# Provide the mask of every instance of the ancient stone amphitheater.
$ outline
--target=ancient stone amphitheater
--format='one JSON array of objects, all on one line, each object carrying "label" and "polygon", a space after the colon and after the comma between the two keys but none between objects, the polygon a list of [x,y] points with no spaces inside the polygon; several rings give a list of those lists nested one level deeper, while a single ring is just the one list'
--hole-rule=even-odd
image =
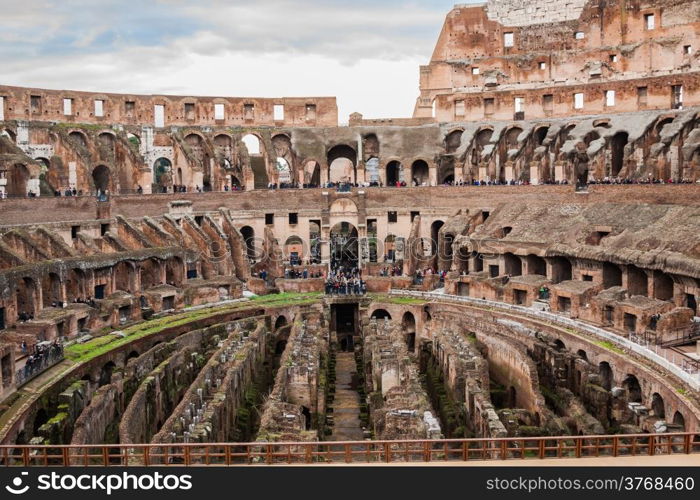
[{"label": "ancient stone amphitheater", "polygon": [[700,427],[700,107],[697,0],[591,1],[521,3],[493,0],[480,6],[457,5],[448,15],[430,63],[420,68],[420,93],[413,118],[372,120],[353,113],[347,126],[339,126],[335,98],[244,98],[107,94],[0,86],[0,461],[4,464],[224,464],[516,459],[697,453]]}]

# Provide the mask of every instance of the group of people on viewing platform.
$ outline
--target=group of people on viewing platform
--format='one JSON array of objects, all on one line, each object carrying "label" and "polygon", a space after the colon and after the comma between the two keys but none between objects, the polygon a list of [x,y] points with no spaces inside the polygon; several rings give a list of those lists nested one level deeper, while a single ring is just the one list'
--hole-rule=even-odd
[{"label": "group of people on viewing platform", "polygon": [[436,270],[430,267],[426,267],[423,269],[418,268],[415,272],[414,280],[416,284],[422,284],[425,277],[436,275],[440,277],[440,281],[444,281],[448,271],[442,270]]},{"label": "group of people on viewing platform", "polygon": [[71,186],[73,187],[66,187],[64,191],[63,192],[59,189],[54,190],[54,196],[57,197],[65,196],[66,197],[71,197],[82,196],[83,194],[82,190],[77,190],[75,186]]},{"label": "group of people on viewing platform", "polygon": [[342,266],[331,268],[325,283],[325,293],[328,295],[363,295],[367,293],[366,283],[362,278],[362,271],[356,267],[350,268]]},{"label": "group of people on viewing platform", "polygon": [[[322,188],[335,189],[339,192],[349,192],[354,188],[383,187],[409,187],[405,180],[385,185],[379,181],[357,183],[349,182],[330,182],[320,185],[316,184],[284,183],[269,183],[267,188],[271,190],[284,189],[307,189]],[[449,180],[437,185],[445,187],[478,186],[518,186],[541,185],[569,185],[570,183],[567,179],[559,180],[540,180],[536,185],[527,180],[514,180],[506,181],[495,179],[497,180]],[[675,185],[700,183],[700,179],[696,181],[688,178],[678,180],[670,179],[659,179],[652,177],[633,179],[607,176],[602,179],[591,179],[587,181],[587,185],[631,185],[668,184]],[[151,191],[155,194],[182,193],[197,193],[210,192],[212,189],[203,189],[198,185],[193,188],[183,185],[175,185],[171,186],[158,186]],[[53,192],[54,197],[80,197],[91,193],[86,193],[73,187],[68,187],[63,190],[57,188]],[[222,187],[222,192],[238,192],[245,191],[245,187],[237,185],[231,186],[227,184]],[[97,189],[96,196],[99,201],[109,201],[109,191]],[[430,184],[414,180],[410,187],[431,186]],[[26,197],[35,198],[40,195],[33,190],[28,190]],[[5,190],[0,189],[0,199],[5,199],[9,197]],[[144,194],[143,186],[137,185],[136,194]]]},{"label": "group of people on viewing platform", "polygon": [[302,270],[291,268],[285,268],[284,273],[285,279],[299,279],[320,278],[324,276],[320,270],[312,271],[310,272],[306,267]]},{"label": "group of people on viewing platform", "polygon": [[401,266],[395,265],[393,266],[385,266],[380,270],[379,275],[383,277],[397,277],[403,275],[403,271]]},{"label": "group of people on viewing platform", "polygon": [[58,339],[53,342],[40,342],[33,347],[30,351],[25,341],[22,341],[21,346],[22,354],[28,355],[23,369],[19,373],[21,379],[26,380],[47,368],[57,361],[63,358],[63,347]]}]

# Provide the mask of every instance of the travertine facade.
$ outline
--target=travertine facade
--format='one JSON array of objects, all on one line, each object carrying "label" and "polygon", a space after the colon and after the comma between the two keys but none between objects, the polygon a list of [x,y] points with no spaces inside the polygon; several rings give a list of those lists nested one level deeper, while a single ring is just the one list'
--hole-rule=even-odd
[{"label": "travertine facade", "polygon": [[676,108],[698,105],[698,11],[700,5],[696,0],[614,1],[602,3],[591,1],[554,1],[532,2],[492,0],[482,5],[458,5],[448,14],[429,64],[420,68],[420,94],[414,112],[414,117],[434,117],[438,122],[471,121],[487,119],[515,120]]}]

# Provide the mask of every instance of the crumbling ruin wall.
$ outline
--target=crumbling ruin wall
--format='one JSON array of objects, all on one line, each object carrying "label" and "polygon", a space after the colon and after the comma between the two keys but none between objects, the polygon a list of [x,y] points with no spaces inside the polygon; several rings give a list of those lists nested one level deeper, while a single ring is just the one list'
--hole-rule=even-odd
[{"label": "crumbling ruin wall", "polygon": [[[433,339],[424,352],[422,362],[433,397],[434,405],[451,433],[484,437],[505,437],[507,433],[496,412],[490,397],[488,364],[476,345],[476,337],[465,332],[452,322],[438,320],[433,330]],[[441,397],[443,389],[446,393]]]},{"label": "crumbling ruin wall", "polygon": [[366,377],[365,382],[368,394],[370,417],[375,436],[379,439],[438,439],[442,437],[442,429],[428,398],[421,384],[417,367],[409,355],[401,326],[386,320],[371,319],[369,323],[364,329],[363,353]]},{"label": "crumbling ruin wall", "polygon": [[261,441],[303,441],[318,440],[325,421],[325,411],[327,384],[329,333],[322,313],[318,310],[304,313],[295,320],[284,351],[280,359],[280,366],[275,381],[274,387],[263,407],[260,427],[257,439]]},{"label": "crumbling ruin wall", "polygon": [[[269,330],[269,325],[256,319],[248,319],[226,325],[229,336],[220,343],[218,348],[198,373],[196,378],[187,390],[177,406],[151,441],[155,443],[182,442],[206,440],[206,433],[226,433],[231,431],[226,428],[232,420],[216,420],[216,424],[223,428],[214,427],[210,421],[223,403],[232,407],[227,409],[235,413],[246,386],[251,382],[250,378],[255,372],[251,369],[266,353]],[[232,375],[233,379],[227,376],[230,370],[234,374],[240,365],[250,368],[238,375]],[[207,424],[200,427],[200,423]]]}]

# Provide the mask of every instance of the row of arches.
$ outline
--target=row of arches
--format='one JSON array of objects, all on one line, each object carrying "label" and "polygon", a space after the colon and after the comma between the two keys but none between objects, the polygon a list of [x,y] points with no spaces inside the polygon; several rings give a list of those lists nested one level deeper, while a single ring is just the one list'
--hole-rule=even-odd
[{"label": "row of arches", "polygon": [[[685,418],[681,411],[676,411],[671,415],[667,415],[667,411],[666,404],[663,397],[657,392],[653,392],[649,398],[645,398],[643,393],[642,386],[637,376],[628,372],[620,382],[620,387],[626,391],[627,399],[628,402],[641,404],[649,408],[652,416],[669,422],[685,431]],[[597,366],[597,374],[601,387],[607,391],[612,391],[616,383],[615,375],[611,364],[607,361],[600,361]],[[567,349],[565,344],[561,339],[557,339],[554,344],[557,351],[563,352]],[[590,362],[587,352],[580,348],[575,354],[581,359],[589,363]],[[582,382],[578,379],[577,384],[580,386]],[[580,380],[581,373],[577,372]]]}]

